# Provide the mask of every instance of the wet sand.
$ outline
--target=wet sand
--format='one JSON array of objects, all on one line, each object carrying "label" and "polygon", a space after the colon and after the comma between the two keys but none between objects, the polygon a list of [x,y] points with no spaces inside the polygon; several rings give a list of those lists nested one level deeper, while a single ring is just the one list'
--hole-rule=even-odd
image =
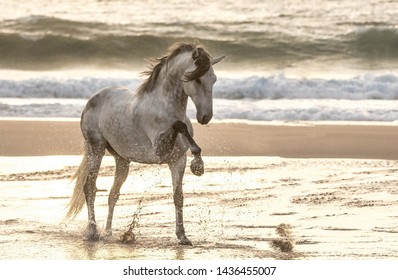
[{"label": "wet sand", "polygon": [[[211,156],[278,156],[291,158],[354,158],[389,159],[398,159],[398,151],[396,147],[398,142],[398,122],[384,124],[378,123],[346,123],[342,122],[328,123],[268,123],[228,123],[213,122],[204,126],[194,123],[195,139],[202,148],[204,155]],[[25,119],[0,119],[0,156],[32,156],[55,155],[81,155],[83,147],[78,119],[71,120]]]},{"label": "wet sand", "polygon": [[[207,172],[201,177],[194,177],[187,168],[184,183],[185,203],[184,212],[186,233],[195,246],[183,247],[178,245],[175,235],[174,209],[170,174],[166,166],[141,165],[132,163],[129,177],[122,189],[122,193],[115,211],[113,236],[104,238],[97,243],[84,240],[86,221],[86,208],[74,221],[63,221],[66,206],[73,187],[68,180],[80,163],[79,148],[73,153],[69,148],[80,142],[77,122],[31,122],[29,127],[25,121],[18,123],[7,120],[0,123],[1,136],[0,173],[0,259],[197,259],[201,260],[216,259],[396,259],[398,255],[398,194],[397,187],[398,171],[397,152],[392,142],[397,143],[397,126],[339,125],[271,125],[215,124],[197,129],[197,139],[208,156],[204,157]],[[97,193],[96,211],[99,228],[104,229],[107,210],[107,198],[114,170],[112,157],[105,157],[97,187],[106,191]],[[136,244],[122,244],[119,240],[130,222],[140,200],[143,208],[138,212],[139,224],[134,230],[137,240]],[[46,146],[36,145],[38,139],[48,139]],[[33,135],[22,143],[8,139],[22,139],[28,135]],[[54,135],[39,128],[58,130]],[[11,152],[10,146],[26,148]],[[26,125],[25,129],[12,130],[19,125]],[[326,145],[328,137],[332,138],[330,146]],[[8,136],[4,137],[3,131],[9,131]],[[263,133],[268,135],[262,143]],[[356,146],[351,142],[361,140]],[[261,154],[271,151],[267,157]],[[4,149],[12,154],[4,154]],[[350,150],[347,143],[353,144]],[[65,142],[58,139],[70,139]],[[47,156],[55,153],[59,156]]]}]

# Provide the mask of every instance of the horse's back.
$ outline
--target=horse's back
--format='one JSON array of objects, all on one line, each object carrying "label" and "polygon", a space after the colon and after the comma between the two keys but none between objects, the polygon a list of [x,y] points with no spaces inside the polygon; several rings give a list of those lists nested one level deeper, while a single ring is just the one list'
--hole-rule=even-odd
[{"label": "horse's back", "polygon": [[[81,122],[81,127],[83,135],[87,142],[92,143],[98,143],[107,147],[112,147],[112,150],[124,158],[132,161],[146,163],[159,163],[159,159],[154,148],[154,144],[158,135],[169,129],[178,118],[171,114],[167,115],[154,103],[149,95],[140,95],[126,88],[120,87],[110,87],[102,90],[95,94],[88,102],[83,112]],[[188,149],[188,145],[183,137],[179,136],[177,138],[179,154],[183,154]],[[193,134],[192,126],[188,118],[181,119],[187,124],[189,132]]]},{"label": "horse's back", "polygon": [[98,138],[103,136],[99,135],[101,130],[101,125],[105,122],[103,121],[111,118],[115,111],[121,110],[121,108],[125,108],[131,103],[134,98],[134,92],[126,88],[122,87],[108,87],[99,91],[90,98],[85,107],[82,114],[81,119],[81,128],[83,135],[86,139],[94,134]]},{"label": "horse's back", "polygon": [[[135,92],[123,87],[111,87],[98,91],[88,102],[83,112],[81,122],[81,128],[84,138],[90,143],[99,143],[109,147],[121,156],[130,160],[138,161],[145,155],[152,158],[152,141],[143,128],[140,121],[143,117],[137,116],[142,112],[137,108],[136,103],[139,103]],[[148,161],[148,159],[142,159],[142,161]]]},{"label": "horse's back", "polygon": [[126,104],[127,99],[133,100],[135,93],[129,89],[124,87],[108,87],[99,91],[92,96],[87,103],[84,110],[83,115],[88,111],[92,110],[96,110],[96,111],[105,109],[104,106],[108,108],[113,107],[118,104]]}]

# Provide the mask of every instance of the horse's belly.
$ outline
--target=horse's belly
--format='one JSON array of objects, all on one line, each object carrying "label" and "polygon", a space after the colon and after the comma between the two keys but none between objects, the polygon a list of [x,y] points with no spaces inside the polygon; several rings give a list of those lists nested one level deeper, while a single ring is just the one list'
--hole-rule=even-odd
[{"label": "horse's belly", "polygon": [[117,153],[124,158],[135,162],[151,164],[156,163],[165,163],[171,158],[183,156],[188,148],[186,141],[180,136],[178,136],[175,147],[168,155],[158,156],[156,152],[157,148],[154,143],[158,135],[168,129],[173,124],[172,120],[167,120],[157,118],[156,110],[152,109],[151,104],[139,103],[131,93],[130,91],[123,89],[118,89],[118,92],[105,92],[102,94],[106,101],[97,112],[99,130],[102,136],[112,148]]},{"label": "horse's belly", "polygon": [[103,131],[103,136],[114,151],[124,158],[133,161],[140,162],[155,161],[155,153],[150,138],[140,129],[132,124],[126,125],[113,125],[111,122]]},{"label": "horse's belly", "polygon": [[185,154],[188,149],[187,143],[179,136],[176,142],[174,148],[169,152],[171,153],[166,154],[161,157],[156,154],[156,148],[148,138],[144,141],[141,136],[137,137],[130,135],[124,138],[116,140],[117,141],[108,140],[108,142],[115,151],[121,156],[126,159],[130,161],[147,164],[160,164],[167,163],[171,161],[176,160]]},{"label": "horse's belly", "polygon": [[103,136],[108,143],[117,154],[128,160],[135,162],[149,164],[160,164],[165,163],[175,158],[176,159],[180,157],[186,153],[188,146],[182,138],[181,136],[178,136],[174,149],[167,155],[160,157],[156,154],[156,148],[151,140],[140,127],[131,123],[128,125],[116,125],[109,123],[109,127],[103,129]]}]

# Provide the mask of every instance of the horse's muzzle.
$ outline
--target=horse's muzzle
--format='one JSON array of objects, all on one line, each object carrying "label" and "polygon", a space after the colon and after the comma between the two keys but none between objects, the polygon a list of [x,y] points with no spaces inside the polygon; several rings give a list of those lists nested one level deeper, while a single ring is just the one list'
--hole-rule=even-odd
[{"label": "horse's muzzle", "polygon": [[208,115],[205,115],[201,116],[197,115],[197,120],[200,124],[204,125],[208,123],[209,123],[212,118],[212,114]]}]

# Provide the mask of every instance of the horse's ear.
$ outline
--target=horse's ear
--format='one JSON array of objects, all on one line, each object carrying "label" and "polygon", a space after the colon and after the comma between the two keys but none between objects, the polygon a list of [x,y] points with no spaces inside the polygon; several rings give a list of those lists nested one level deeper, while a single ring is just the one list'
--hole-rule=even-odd
[{"label": "horse's ear", "polygon": [[193,61],[194,60],[198,59],[204,52],[205,52],[203,48],[199,47],[200,48],[195,48],[195,49],[192,54]]},{"label": "horse's ear", "polygon": [[211,59],[211,64],[214,65],[221,61],[225,58],[225,55],[221,55],[221,56],[214,58]]},{"label": "horse's ear", "polygon": [[192,57],[195,61],[199,56],[199,52],[197,48],[195,48],[192,54]]}]

